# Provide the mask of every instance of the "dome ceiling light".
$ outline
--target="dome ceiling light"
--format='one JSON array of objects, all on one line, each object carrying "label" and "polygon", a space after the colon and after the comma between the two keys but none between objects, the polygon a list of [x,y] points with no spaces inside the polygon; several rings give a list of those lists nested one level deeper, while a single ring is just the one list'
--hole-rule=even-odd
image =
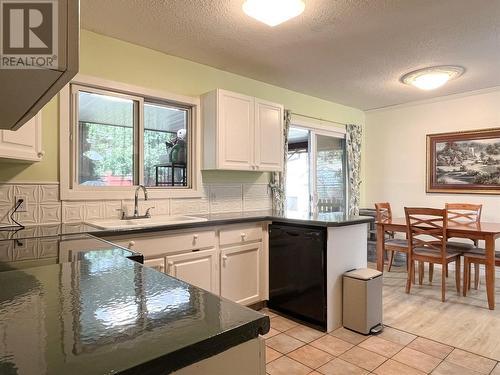
[{"label": "dome ceiling light", "polygon": [[406,84],[416,87],[422,90],[433,90],[442,86],[448,82],[461,76],[465,71],[464,67],[448,65],[450,66],[440,66],[430,67],[413,71],[406,74],[401,77],[401,81]]},{"label": "dome ceiling light", "polygon": [[272,27],[276,26],[284,22],[301,14],[305,8],[305,4],[303,0],[246,0],[242,7],[244,12],[249,16]]}]

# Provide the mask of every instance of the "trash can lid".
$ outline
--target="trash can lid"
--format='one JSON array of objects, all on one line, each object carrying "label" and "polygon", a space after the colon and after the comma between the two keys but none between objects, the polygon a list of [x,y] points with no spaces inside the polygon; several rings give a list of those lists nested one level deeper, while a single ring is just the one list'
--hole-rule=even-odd
[{"label": "trash can lid", "polygon": [[344,276],[347,277],[363,280],[369,280],[382,275],[382,272],[381,272],[377,270],[365,268],[361,268],[363,269],[358,269],[350,271],[345,273]]}]

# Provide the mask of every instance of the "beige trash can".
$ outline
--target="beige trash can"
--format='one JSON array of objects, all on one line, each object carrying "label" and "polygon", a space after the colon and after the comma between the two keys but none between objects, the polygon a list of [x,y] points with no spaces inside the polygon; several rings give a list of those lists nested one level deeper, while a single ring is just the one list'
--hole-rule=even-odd
[{"label": "beige trash can", "polygon": [[382,273],[376,270],[370,269],[360,269],[347,272],[343,276],[343,326],[351,330],[367,335],[371,333],[378,333],[383,329],[382,320]]}]

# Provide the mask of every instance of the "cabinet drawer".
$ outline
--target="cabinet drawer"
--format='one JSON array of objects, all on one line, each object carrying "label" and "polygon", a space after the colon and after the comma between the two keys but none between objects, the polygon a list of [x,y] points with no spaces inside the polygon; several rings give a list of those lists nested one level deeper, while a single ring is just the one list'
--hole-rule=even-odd
[{"label": "cabinet drawer", "polygon": [[147,257],[168,253],[189,250],[200,249],[214,247],[216,243],[215,231],[194,231],[190,232],[178,233],[169,235],[163,234],[150,234],[138,235],[131,237],[116,237],[104,238],[108,241],[140,253]]},{"label": "cabinet drawer", "polygon": [[237,244],[252,241],[257,241],[261,240],[263,236],[262,231],[262,226],[259,224],[251,224],[253,225],[240,226],[224,228],[220,230],[220,244],[223,245]]}]

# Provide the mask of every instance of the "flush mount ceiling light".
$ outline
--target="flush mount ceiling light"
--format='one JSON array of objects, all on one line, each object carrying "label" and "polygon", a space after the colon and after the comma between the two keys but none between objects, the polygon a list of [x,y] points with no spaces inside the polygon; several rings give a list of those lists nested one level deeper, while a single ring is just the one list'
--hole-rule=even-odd
[{"label": "flush mount ceiling light", "polygon": [[256,19],[272,27],[273,27],[299,15],[304,11],[305,5],[304,0],[246,0],[243,5],[243,10],[247,15]]},{"label": "flush mount ceiling light", "polygon": [[410,72],[401,77],[401,81],[406,84],[411,85],[423,90],[431,90],[439,88],[451,80],[458,78],[464,73],[465,69],[459,66],[435,66]]}]

